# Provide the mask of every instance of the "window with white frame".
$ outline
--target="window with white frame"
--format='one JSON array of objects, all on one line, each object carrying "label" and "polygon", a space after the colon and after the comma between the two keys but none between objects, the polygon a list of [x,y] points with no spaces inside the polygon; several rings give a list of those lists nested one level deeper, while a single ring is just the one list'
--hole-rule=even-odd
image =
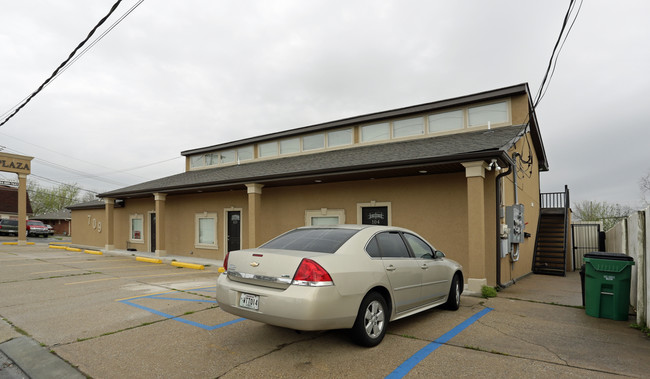
[{"label": "window with white frame", "polygon": [[280,154],[291,154],[300,152],[300,139],[298,138],[291,138],[293,139],[281,140],[280,143]]},{"label": "window with white frame", "polygon": [[206,165],[211,166],[218,165],[219,163],[219,153],[211,153],[205,155]]},{"label": "window with white frame", "polygon": [[444,112],[435,114],[428,116],[429,132],[434,133],[454,130],[463,129],[464,127],[464,110],[455,110],[457,111]]},{"label": "window with white frame", "polygon": [[327,133],[328,147],[335,147],[349,145],[353,144],[353,133],[351,128],[346,129],[329,132]]},{"label": "window with white frame", "polygon": [[366,125],[361,127],[361,142],[369,142],[385,140],[390,138],[390,123],[381,123],[379,124]]},{"label": "window with white frame", "polygon": [[303,149],[304,151],[320,149],[324,148],[325,138],[324,133],[315,134],[303,137]]},{"label": "window with white frame", "polygon": [[195,247],[200,248],[210,248],[214,249],[218,248],[217,239],[217,214],[213,213],[203,212],[195,215]]},{"label": "window with white frame", "polygon": [[380,225],[392,226],[391,202],[380,202],[372,201],[368,203],[357,203],[357,224]]},{"label": "window with white frame", "polygon": [[244,161],[253,159],[253,146],[248,146],[237,149],[237,160],[240,161]]},{"label": "window with white frame", "polygon": [[197,155],[192,155],[190,158],[190,167],[193,168],[202,167],[205,165],[204,156],[203,154],[199,154]]},{"label": "window with white frame", "polygon": [[424,119],[425,118],[421,117],[407,119],[394,121],[393,124],[393,137],[398,138],[410,136],[420,135],[424,134]]},{"label": "window with white frame", "polygon": [[228,150],[220,152],[220,164],[223,164],[234,163],[236,159],[236,151],[234,150]]},{"label": "window with white frame", "polygon": [[130,242],[144,243],[144,216],[141,214],[131,214],[130,217]]},{"label": "window with white frame", "polygon": [[509,119],[508,102],[502,102],[474,107],[468,108],[468,125],[471,127],[475,126],[488,125],[488,123],[495,124],[506,123]]},{"label": "window with white frame", "polygon": [[278,155],[278,144],[275,140],[271,142],[263,143],[258,145],[258,156],[261,158],[276,156]]},{"label": "window with white frame", "polygon": [[334,209],[322,208],[318,210],[305,210],[305,226],[334,225],[345,224],[345,210],[341,209]]}]

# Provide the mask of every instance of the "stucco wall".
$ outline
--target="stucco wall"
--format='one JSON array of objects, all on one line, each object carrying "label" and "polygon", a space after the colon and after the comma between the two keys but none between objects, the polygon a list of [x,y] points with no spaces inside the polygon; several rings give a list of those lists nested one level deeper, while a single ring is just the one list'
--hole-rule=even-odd
[{"label": "stucco wall", "polygon": [[[528,158],[529,152],[532,156],[532,164],[529,166],[524,164],[523,167],[528,169],[524,171],[522,170],[517,170],[517,202],[524,205],[524,218],[525,226],[524,231],[531,234],[531,238],[525,238],[523,243],[519,244],[519,260],[513,263],[509,256],[501,260],[501,283],[506,283],[510,281],[521,277],[531,272],[535,245],[535,241],[539,219],[540,209],[539,199],[540,197],[540,183],[537,157],[534,150],[530,149],[525,137],[515,145],[515,147],[508,152],[511,156],[515,151],[520,153],[525,161]],[[505,196],[505,205],[511,205],[515,203],[515,195],[514,172],[503,179],[503,183]]]},{"label": "stucco wall", "polygon": [[105,225],[105,209],[83,209],[81,210],[75,210],[71,212],[71,243],[76,244],[103,248],[106,244],[106,239],[104,227]]},{"label": "stucco wall", "polygon": [[405,178],[371,180],[289,187],[263,189],[262,202],[263,219],[270,221],[264,224],[261,240],[265,241],[283,232],[299,226],[304,226],[305,211],[324,208],[345,210],[346,223],[357,224],[357,204],[380,203],[391,202],[392,225],[411,229],[420,234],[449,256],[466,264],[467,250],[467,207],[466,180],[464,174],[427,175]]}]

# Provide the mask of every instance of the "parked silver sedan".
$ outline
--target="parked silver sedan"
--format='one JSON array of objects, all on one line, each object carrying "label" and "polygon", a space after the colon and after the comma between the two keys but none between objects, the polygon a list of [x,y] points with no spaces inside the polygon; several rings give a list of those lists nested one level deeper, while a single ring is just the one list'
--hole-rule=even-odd
[{"label": "parked silver sedan", "polygon": [[235,315],[273,325],[299,330],[351,329],[353,340],[362,346],[375,346],[382,341],[389,322],[441,305],[453,310],[458,310],[464,281],[461,266],[438,251],[416,233],[403,228],[361,225],[342,225],[336,226],[298,228],[281,235],[258,248],[229,252],[224,262],[225,272],[218,276],[216,298],[221,309]]}]

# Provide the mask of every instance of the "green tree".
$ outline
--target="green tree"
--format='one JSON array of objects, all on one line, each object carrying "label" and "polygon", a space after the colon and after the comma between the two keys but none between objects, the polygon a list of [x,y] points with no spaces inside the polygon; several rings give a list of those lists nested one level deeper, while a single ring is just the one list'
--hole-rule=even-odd
[{"label": "green tree", "polygon": [[40,186],[34,182],[28,182],[27,189],[33,213],[36,214],[42,214],[61,210],[68,206],[79,202],[79,200],[81,189],[76,185],[66,184],[62,184],[57,187],[47,188]]},{"label": "green tree", "polygon": [[608,230],[616,224],[620,220],[628,216],[632,210],[630,207],[618,204],[611,204],[607,202],[587,201],[583,201],[578,203],[574,203],[572,208],[573,214],[579,221],[598,221],[602,222],[604,230]]}]

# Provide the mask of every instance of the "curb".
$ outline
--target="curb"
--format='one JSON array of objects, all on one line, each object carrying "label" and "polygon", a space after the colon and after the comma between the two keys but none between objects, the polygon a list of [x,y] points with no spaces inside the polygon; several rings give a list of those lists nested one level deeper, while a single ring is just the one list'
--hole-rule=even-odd
[{"label": "curb", "polygon": [[72,366],[66,362],[57,355],[51,353],[31,338],[25,336],[21,336],[0,344],[0,350],[10,359],[30,378],[78,378],[83,379],[87,377],[82,374]]},{"label": "curb", "polygon": [[188,268],[200,270],[204,270],[204,265],[188,263],[174,261],[170,263],[172,264],[170,265],[177,267]]},{"label": "curb", "polygon": [[162,260],[158,259],[142,257],[136,257],[135,260],[137,261],[151,263],[155,263],[159,264],[162,263]]}]

